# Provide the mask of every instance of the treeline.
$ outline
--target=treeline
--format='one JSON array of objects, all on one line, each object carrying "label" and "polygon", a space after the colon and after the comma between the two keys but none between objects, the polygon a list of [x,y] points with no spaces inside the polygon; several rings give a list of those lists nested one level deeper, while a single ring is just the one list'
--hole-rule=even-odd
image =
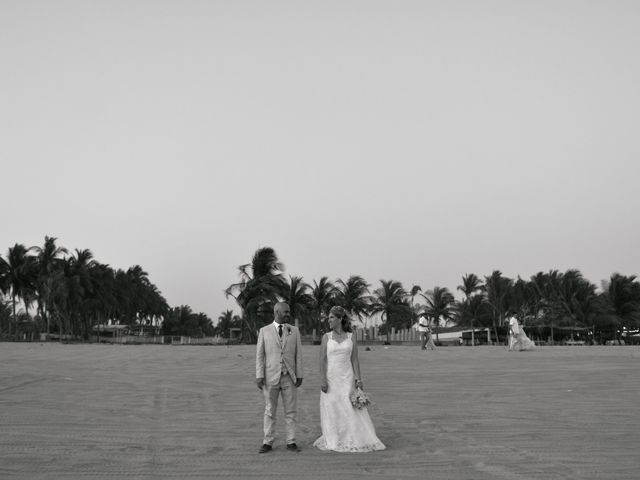
[{"label": "treeline", "polygon": [[212,321],[202,313],[193,313],[188,306],[170,308],[160,290],[150,280],[148,275],[141,266],[135,265],[125,270],[113,268],[96,260],[89,249],[70,251],[56,244],[57,238],[46,236],[42,246],[27,247],[18,243],[8,249],[6,257],[0,256],[0,333],[7,338],[25,334],[34,335],[45,332],[71,335],[88,340],[95,325],[105,325],[110,321],[129,326],[133,329],[140,327],[155,327],[163,333],[177,335],[199,332],[199,336],[213,333]]},{"label": "treeline", "polygon": [[[285,301],[290,305],[292,316],[298,320],[303,332],[320,331],[324,328],[323,321],[332,305],[342,305],[356,322],[374,316],[381,320],[383,332],[389,333],[391,328],[409,328],[422,316],[437,328],[449,323],[465,327],[494,328],[503,327],[510,316],[516,316],[522,325],[546,327],[581,327],[589,330],[595,343],[618,337],[623,332],[640,328],[640,285],[635,276],[613,274],[600,291],[577,270],[540,272],[527,279],[506,277],[498,270],[482,278],[474,274],[465,274],[457,288],[462,298],[457,300],[449,289],[437,286],[424,290],[416,284],[407,289],[397,280],[382,280],[375,289],[360,276],[354,275],[345,280],[330,281],[327,276],[308,284],[299,276],[284,276],[284,266],[273,249],[266,247],[256,251],[250,263],[238,266],[240,280],[226,288],[226,295],[235,299],[242,313],[231,325],[242,329],[243,341],[254,342],[258,328],[272,321],[274,302]],[[225,312],[227,320],[231,319],[231,312]]]},{"label": "treeline", "polygon": [[359,275],[333,281],[325,276],[308,284],[302,277],[284,275],[284,266],[273,249],[268,247],[258,249],[249,263],[238,266],[240,279],[225,290],[226,297],[234,297],[240,309],[240,316],[229,310],[221,313],[216,326],[204,313],[195,313],[186,305],[170,308],[162,294],[139,264],[123,270],[98,262],[90,250],[76,250],[72,252],[56,244],[56,238],[46,236],[43,245],[27,247],[19,243],[8,249],[6,257],[0,257],[0,335],[7,337],[29,334],[49,333],[68,334],[88,340],[95,325],[105,325],[110,321],[136,328],[154,329],[158,334],[195,336],[228,336],[231,328],[240,328],[242,341],[255,342],[259,328],[273,320],[273,305],[278,301],[287,301],[304,334],[326,329],[325,319],[332,305],[342,305],[356,322],[365,323],[370,316],[381,322],[383,334],[393,328],[410,328],[419,318],[426,318],[437,330],[440,325],[454,324],[465,327],[494,328],[502,327],[510,316],[516,316],[521,324],[530,327],[582,327],[589,331],[597,343],[640,328],[640,285],[635,275],[627,276],[614,273],[600,290],[577,270],[540,272],[528,279],[506,277],[498,270],[485,277],[465,273],[458,288],[461,298],[457,300],[449,289],[437,286],[424,290],[416,284],[407,289],[399,280],[380,280],[376,288]]}]

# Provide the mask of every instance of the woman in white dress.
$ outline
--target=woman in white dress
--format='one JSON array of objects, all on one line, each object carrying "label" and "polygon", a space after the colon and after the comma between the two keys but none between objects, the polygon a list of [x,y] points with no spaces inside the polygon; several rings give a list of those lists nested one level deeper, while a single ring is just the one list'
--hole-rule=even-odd
[{"label": "woman in white dress", "polygon": [[341,452],[367,452],[386,448],[378,438],[366,408],[358,409],[351,404],[350,395],[356,386],[362,388],[362,383],[358,358],[356,338],[353,334],[344,308],[336,306],[331,309],[329,316],[330,331],[323,336],[321,346],[320,372],[321,377],[320,412],[322,435],[313,445],[321,450],[329,450]]},{"label": "woman in white dress", "polygon": [[523,328],[519,326],[517,319],[515,317],[511,317],[509,321],[509,341],[508,350],[511,351],[516,350],[516,347],[519,351],[528,350],[533,350],[535,347],[535,343],[529,339],[525,332]]}]

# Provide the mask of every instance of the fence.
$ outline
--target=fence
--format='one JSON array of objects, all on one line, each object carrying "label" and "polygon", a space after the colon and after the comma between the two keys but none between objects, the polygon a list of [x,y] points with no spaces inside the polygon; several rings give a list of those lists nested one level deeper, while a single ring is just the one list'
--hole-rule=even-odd
[{"label": "fence", "polygon": [[[355,330],[356,339],[360,343],[380,343],[388,341],[386,333],[380,333],[379,327],[375,327],[359,328]],[[421,333],[412,328],[400,329],[392,328],[389,334],[389,341],[396,343],[419,343],[421,340]],[[461,332],[448,332],[439,334],[439,339],[441,343],[445,343],[458,344],[461,336]],[[314,329],[311,334],[302,339],[308,342],[318,343],[321,338]],[[435,332],[431,332],[435,341],[436,336]]]},{"label": "fence", "polygon": [[127,344],[154,344],[177,345],[223,345],[228,343],[228,340],[218,337],[207,337],[199,338],[183,336],[118,336],[120,337],[106,338],[101,338],[100,343]]},{"label": "fence", "polygon": [[[223,345],[236,344],[238,339],[229,339],[218,337],[207,337],[199,338],[184,336],[165,336],[119,335],[117,336],[99,336],[99,343],[140,345],[145,344],[176,345]],[[387,341],[387,335],[380,332],[379,326],[363,328],[357,328],[354,332],[359,343],[383,343]],[[391,328],[388,339],[392,343],[419,343],[421,339],[421,333],[412,328],[402,329]],[[457,344],[462,332],[455,332],[446,333],[442,332],[439,336],[440,343]],[[302,342],[306,344],[319,344],[321,337],[314,328],[311,334],[302,336]],[[60,335],[50,334],[48,340],[68,342],[80,341],[80,339],[71,335]],[[47,341],[47,334],[41,334],[41,341]],[[97,337],[92,334],[90,341],[95,342]],[[436,336],[433,332],[434,341]]]},{"label": "fence", "polygon": [[[96,342],[96,335],[91,335],[89,342],[116,344],[129,344],[133,345],[146,344],[183,345],[226,345],[230,340],[219,337],[207,337],[199,338],[183,336],[146,336],[138,335],[100,336]],[[40,341],[46,341],[75,342],[82,341],[79,337],[71,335],[45,334],[41,334]]]}]

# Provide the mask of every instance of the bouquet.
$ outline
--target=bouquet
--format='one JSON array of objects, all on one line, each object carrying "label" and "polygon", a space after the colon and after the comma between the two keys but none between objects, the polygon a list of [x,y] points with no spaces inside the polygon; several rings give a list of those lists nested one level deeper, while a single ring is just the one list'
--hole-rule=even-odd
[{"label": "bouquet", "polygon": [[363,391],[358,385],[350,395],[350,400],[353,407],[359,409],[366,408],[371,402],[368,394]]}]

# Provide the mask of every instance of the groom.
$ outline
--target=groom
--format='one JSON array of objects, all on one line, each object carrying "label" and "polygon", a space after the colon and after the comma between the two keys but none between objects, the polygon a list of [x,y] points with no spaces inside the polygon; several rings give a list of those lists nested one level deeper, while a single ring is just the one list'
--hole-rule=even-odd
[{"label": "groom", "polygon": [[298,328],[287,323],[290,319],[290,308],[287,303],[279,302],[274,307],[274,322],[260,329],[257,343],[256,362],[256,380],[258,388],[262,390],[265,400],[264,423],[264,438],[259,453],[266,453],[271,451],[274,440],[276,413],[279,397],[282,396],[285,418],[287,450],[296,452],[300,451],[295,442],[295,435],[297,411],[297,388],[302,384],[303,376],[301,338]]}]

